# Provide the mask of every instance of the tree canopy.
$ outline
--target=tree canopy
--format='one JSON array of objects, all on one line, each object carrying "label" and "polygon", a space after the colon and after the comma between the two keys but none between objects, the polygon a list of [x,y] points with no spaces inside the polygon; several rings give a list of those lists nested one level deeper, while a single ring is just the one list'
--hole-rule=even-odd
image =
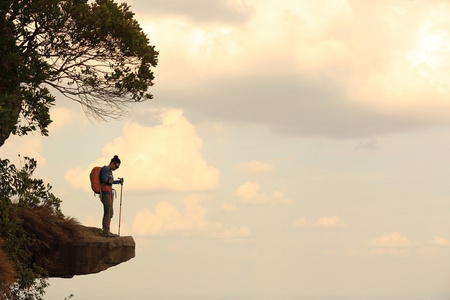
[{"label": "tree canopy", "polygon": [[32,131],[38,131],[44,135],[48,135],[48,126],[51,122],[49,111],[55,100],[54,92],[58,91],[70,99],[78,102],[87,114],[100,119],[116,118],[126,113],[128,104],[153,98],[148,88],[153,85],[154,75],[151,68],[156,67],[158,54],[141,28],[127,4],[118,4],[111,0],[1,0],[0,5],[0,109],[0,147],[11,134],[24,135]]}]

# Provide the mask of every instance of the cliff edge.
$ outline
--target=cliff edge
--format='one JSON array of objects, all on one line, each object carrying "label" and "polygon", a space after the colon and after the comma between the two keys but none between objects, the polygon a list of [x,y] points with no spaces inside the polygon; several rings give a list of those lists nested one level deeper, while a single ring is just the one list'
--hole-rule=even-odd
[{"label": "cliff edge", "polygon": [[[19,207],[15,214],[32,243],[26,251],[32,254],[27,264],[34,264],[44,269],[49,277],[55,277],[70,278],[76,275],[81,275],[97,273],[129,260],[135,256],[135,242],[132,236],[120,237],[103,237],[101,229],[97,228],[84,226],[74,219],[55,214],[47,209]],[[12,266],[0,246],[0,273],[6,270],[11,271]]]},{"label": "cliff edge", "polygon": [[78,238],[63,241],[49,251],[46,256],[42,256],[36,259],[37,265],[42,266],[48,273],[50,277],[55,277],[70,278],[76,275],[83,275],[101,272],[111,267],[127,261],[135,256],[135,242],[132,236],[122,237],[103,237],[102,230],[97,228],[78,225]]}]

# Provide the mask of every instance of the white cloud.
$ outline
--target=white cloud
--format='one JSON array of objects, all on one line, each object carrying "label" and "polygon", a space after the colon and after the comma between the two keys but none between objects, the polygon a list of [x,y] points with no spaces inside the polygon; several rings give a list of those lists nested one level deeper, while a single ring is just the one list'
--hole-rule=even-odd
[{"label": "white cloud", "polygon": [[293,222],[292,227],[297,228],[346,228],[347,226],[346,222],[342,220],[339,216],[335,216],[331,217],[322,217],[311,223],[306,220],[306,218],[302,218]]},{"label": "white cloud", "polygon": [[148,209],[144,209],[137,213],[132,224],[132,232],[138,235],[153,235],[162,234],[170,232],[188,232],[219,230],[223,227],[222,224],[209,221],[207,217],[207,210],[200,205],[201,197],[198,195],[192,195],[184,199],[184,211],[180,211],[176,206],[167,201],[162,201],[157,204],[154,212],[152,212]]},{"label": "white cloud", "polygon": [[135,217],[130,230],[127,230],[126,234],[141,236],[163,235],[177,233],[185,235],[196,233],[203,233],[206,237],[213,238],[225,243],[235,243],[245,241],[250,241],[250,232],[249,228],[245,226],[237,227],[233,227],[229,229],[223,229],[223,224],[209,220],[208,215],[208,211],[201,205],[202,197],[199,195],[192,195],[183,200],[184,208],[182,211],[168,201],[161,201],[156,206],[154,212],[147,208],[138,212]]},{"label": "white cloud", "polygon": [[69,169],[65,177],[74,187],[88,189],[90,185],[88,181],[90,171],[95,165],[106,165],[115,154],[119,155],[122,163],[120,169],[115,172],[115,176],[124,177],[127,189],[144,191],[149,190],[196,191],[211,190],[217,188],[220,174],[218,169],[207,165],[202,156],[201,149],[203,141],[196,133],[195,127],[184,118],[182,110],[160,110],[159,114],[161,125],[146,127],[134,122],[128,122],[123,129],[123,135],[117,138],[110,144],[105,145],[103,149],[103,156],[86,169],[78,168]]},{"label": "white cloud", "polygon": [[[448,36],[450,9],[448,4],[403,1],[395,4],[383,1],[254,1],[255,12],[246,26],[203,26],[169,17],[147,23],[147,30],[155,34],[161,48],[161,64],[165,65],[159,76],[168,86],[162,86],[160,97],[175,107],[184,107],[190,118],[220,120],[265,124],[276,133],[341,137],[372,137],[389,133],[411,131],[436,125],[449,124],[447,95],[450,90],[448,70],[450,63],[450,40]],[[367,11],[383,12],[367,16]],[[173,89],[174,84],[189,88]],[[258,114],[254,114],[255,103],[258,103]],[[186,49],[181,54],[172,49]]]},{"label": "white cloud", "polygon": [[386,233],[380,237],[371,239],[367,242],[367,245],[372,248],[367,255],[372,256],[384,256],[407,257],[415,256],[430,259],[435,258],[440,256],[442,252],[442,246],[450,246],[450,241],[439,236],[435,236],[429,243],[436,245],[435,247],[422,246],[420,243],[411,241],[406,237],[397,232],[393,232],[391,233]]},{"label": "white cloud", "polygon": [[263,192],[260,192],[260,185],[255,182],[247,182],[239,187],[235,192],[234,195],[238,198],[241,203],[250,204],[266,204],[266,203],[274,205],[279,204],[292,204],[292,199],[285,197],[285,191],[276,191],[269,195]]},{"label": "white cloud", "polygon": [[371,247],[386,248],[393,248],[412,247],[413,243],[410,241],[404,236],[397,232],[394,232],[390,233],[386,233],[380,237],[371,239],[366,243]]},{"label": "white cloud", "polygon": [[252,160],[252,161],[238,165],[238,169],[241,173],[246,174],[266,173],[275,171],[274,170],[274,168],[271,164],[267,163],[262,163],[258,161],[254,160]]},{"label": "white cloud", "polygon": [[234,194],[238,197],[244,202],[249,202],[253,199],[257,197],[260,187],[258,183],[254,182],[247,182],[239,187]]},{"label": "white cloud", "polygon": [[367,255],[371,256],[384,256],[405,257],[409,257],[413,255],[413,243],[404,236],[397,232],[390,233],[386,233],[380,237],[371,239],[367,242],[367,245],[372,248]]},{"label": "white cloud", "polygon": [[432,241],[430,243],[440,246],[448,246],[450,245],[450,241],[449,240],[439,236],[434,236]]},{"label": "white cloud", "polygon": [[[413,48],[407,54],[408,61],[414,68],[415,74],[422,78],[422,83],[418,88],[435,88],[443,94],[450,89],[448,82],[450,78],[447,71],[450,64],[450,39],[448,32],[450,25],[449,19],[450,15],[450,6],[447,4],[443,5],[433,6],[425,12],[413,39]],[[414,89],[414,86],[409,87]]]}]

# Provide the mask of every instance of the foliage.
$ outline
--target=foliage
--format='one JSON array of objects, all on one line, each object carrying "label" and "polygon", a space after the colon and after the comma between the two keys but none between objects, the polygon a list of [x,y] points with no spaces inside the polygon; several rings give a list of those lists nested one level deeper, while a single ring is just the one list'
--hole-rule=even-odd
[{"label": "foliage", "polygon": [[37,166],[36,160],[25,157],[22,168],[18,169],[7,160],[0,160],[0,238],[3,242],[2,248],[12,263],[18,275],[18,279],[11,287],[11,296],[3,295],[8,299],[43,299],[44,291],[48,284],[46,279],[47,275],[44,269],[34,264],[32,257],[39,241],[30,235],[18,215],[18,211],[21,207],[32,208],[42,208],[53,212],[54,214],[62,216],[60,208],[60,200],[50,192],[51,186],[45,185],[41,179],[31,178]]},{"label": "foliage", "polygon": [[38,129],[44,135],[48,134],[47,128],[51,121],[48,109],[54,104],[55,98],[50,92],[50,87],[82,105],[85,112],[100,119],[115,118],[124,114],[129,103],[138,102],[153,98],[147,88],[153,85],[154,75],[150,68],[156,66],[158,53],[150,43],[126,3],[118,5],[112,0],[2,0],[0,6],[0,64],[2,71],[0,75],[0,147],[10,133],[22,135]]}]

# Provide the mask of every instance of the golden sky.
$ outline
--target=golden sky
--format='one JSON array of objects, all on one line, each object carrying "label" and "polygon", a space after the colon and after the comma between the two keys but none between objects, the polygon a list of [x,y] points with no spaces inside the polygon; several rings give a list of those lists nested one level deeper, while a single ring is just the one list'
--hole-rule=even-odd
[{"label": "golden sky", "polygon": [[88,174],[93,166],[107,164],[113,155],[119,155],[123,163],[114,176],[125,178],[121,232],[134,237],[137,243],[137,258],[102,273],[65,280],[52,279],[46,299],[62,299],[72,293],[75,299],[179,299],[188,300],[313,299],[442,300],[450,298],[450,208],[448,183],[450,176],[450,108],[448,96],[450,80],[450,3],[446,1],[395,0],[272,0],[128,0],[137,19],[160,54],[152,100],[134,107],[129,116],[121,120],[101,123],[90,122],[76,104],[58,97],[49,137],[32,136],[10,139],[0,150],[0,156],[14,159],[17,153],[35,157],[39,163],[37,174],[53,185],[55,194],[63,200],[63,212],[87,225],[100,227],[102,206],[89,190]]}]

